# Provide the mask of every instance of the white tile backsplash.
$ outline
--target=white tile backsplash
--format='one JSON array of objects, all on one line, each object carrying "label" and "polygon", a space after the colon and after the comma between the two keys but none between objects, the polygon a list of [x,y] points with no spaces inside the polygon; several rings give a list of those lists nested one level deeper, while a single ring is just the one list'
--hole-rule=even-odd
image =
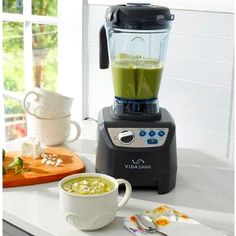
[{"label": "white tile backsplash", "polygon": [[107,6],[92,5],[87,6],[89,7],[88,11],[90,12],[88,12],[89,18],[89,23],[88,21],[89,27],[92,26],[98,27],[99,25],[100,27],[104,24],[105,12],[106,12]]},{"label": "white tile backsplash", "polygon": [[226,111],[229,111],[231,96],[231,92],[230,88],[212,86],[204,84],[194,82],[190,82],[183,80],[179,80],[168,78],[163,76],[161,85],[159,98],[161,103],[164,105],[165,101],[168,100],[183,102],[193,106],[197,106],[204,107],[207,109],[214,109]]},{"label": "white tile backsplash", "polygon": [[191,149],[210,154],[211,155],[223,158],[225,158],[227,154],[228,135],[223,135],[216,132],[210,132],[209,130],[205,129],[200,129],[196,128],[190,124],[181,125],[176,123],[177,127],[176,131],[177,133],[177,145],[178,147]]},{"label": "white tile backsplash", "polygon": [[[88,46],[88,51],[89,65],[87,66],[92,66],[96,67],[94,68],[97,73],[99,66],[99,48],[97,47],[92,46]],[[100,70],[102,72],[107,70]]]},{"label": "white tile backsplash", "polygon": [[217,38],[205,37],[194,35],[190,35],[184,34],[178,33],[180,34],[171,34],[170,36],[168,50],[168,55],[174,56],[194,58],[198,59],[211,60],[219,62],[232,63],[233,57],[233,40],[231,39]]},{"label": "white tile backsplash", "polygon": [[99,35],[100,28],[102,27],[102,24],[99,28],[98,26],[92,26],[88,28],[88,34],[90,35],[94,35],[94,37],[89,37],[88,40],[88,44],[86,44],[90,47],[95,47],[93,46],[98,45]]},{"label": "white tile backsplash", "polygon": [[234,111],[234,101],[233,99],[233,103],[232,107],[233,106],[231,119],[230,120],[231,124],[230,122],[230,133],[229,148],[229,159],[233,160],[234,162],[234,151],[235,137],[234,133],[235,129],[234,118],[235,118]]},{"label": "white tile backsplash", "polygon": [[[193,149],[208,153],[223,158],[233,158],[233,143],[234,137],[232,125],[233,120],[232,111],[232,101],[233,85],[232,78],[233,56],[233,14],[225,13],[179,10],[173,10],[175,17],[172,27],[168,48],[166,62],[159,95],[160,105],[168,109],[175,119],[177,130],[177,145],[181,147]],[[84,41],[84,76],[87,86],[86,97],[87,115],[96,118],[99,111],[102,107],[112,105],[114,93],[113,95],[112,79],[110,70],[99,70],[99,31],[104,22],[104,15],[107,7],[103,6],[89,5],[86,24],[87,34]]]},{"label": "white tile backsplash", "polygon": [[228,63],[224,63],[213,61],[208,61],[201,59],[191,58],[187,58],[175,56],[168,56],[166,60],[164,71],[164,76],[179,79],[185,80],[191,82],[197,82],[202,83],[208,85],[231,88],[232,78],[231,79],[232,73],[232,64]]},{"label": "white tile backsplash", "polygon": [[229,148],[229,159],[233,161],[234,163],[234,145],[235,141],[234,137],[230,137]]},{"label": "white tile backsplash", "polygon": [[[204,107],[193,106],[193,105],[185,103],[178,102],[171,100],[166,99],[163,105],[171,113],[175,120],[176,124],[184,126],[186,125],[190,125],[195,128],[198,129],[209,130],[207,131],[218,133],[223,135],[227,134],[228,130],[228,121],[230,116],[230,112],[226,112],[213,109],[208,109]],[[160,105],[162,105],[162,102],[160,102]]]},{"label": "white tile backsplash", "polygon": [[232,23],[234,18],[233,14],[229,14],[223,13],[218,12],[218,13],[213,12],[193,11],[173,10],[172,13],[175,14],[175,19],[172,25],[172,33],[179,33],[200,36],[212,37],[221,38],[228,38],[232,39],[234,34]]}]

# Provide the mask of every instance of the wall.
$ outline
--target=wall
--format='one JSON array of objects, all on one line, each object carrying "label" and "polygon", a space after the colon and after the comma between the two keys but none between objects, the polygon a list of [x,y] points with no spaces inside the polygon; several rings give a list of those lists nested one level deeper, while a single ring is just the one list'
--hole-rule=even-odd
[{"label": "wall", "polygon": [[73,119],[79,121],[82,119],[82,98],[81,94],[83,93],[82,88],[82,33],[82,1],[74,0],[67,1],[62,0],[58,0],[58,76],[57,91],[67,96],[74,98],[71,114]]},{"label": "wall", "polygon": [[[176,10],[171,9],[175,16],[169,42],[166,62],[159,97],[160,105],[168,109],[175,119],[177,128],[177,143],[178,147],[189,148],[204,152],[223,158],[233,158],[233,140],[234,142],[232,108],[233,92],[233,14],[229,13],[210,12],[204,11]],[[102,107],[111,105],[113,101],[113,90],[110,70],[99,70],[98,59],[99,48],[98,41],[99,29],[103,23],[106,6],[90,5],[84,5],[83,56],[84,62],[83,67],[84,85],[85,95],[84,99],[86,108],[85,115],[96,118],[98,112]]]}]

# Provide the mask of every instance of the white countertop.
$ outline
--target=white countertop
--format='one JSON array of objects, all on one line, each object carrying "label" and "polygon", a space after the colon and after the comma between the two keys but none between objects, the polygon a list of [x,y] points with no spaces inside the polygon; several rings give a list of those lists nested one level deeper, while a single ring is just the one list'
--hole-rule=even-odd
[{"label": "white countertop", "polygon": [[[162,203],[170,205],[187,214],[200,222],[205,224],[215,229],[226,232],[228,236],[233,236],[234,224],[234,173],[233,164],[227,160],[219,159],[197,151],[178,148],[178,170],[176,188],[169,193],[162,195],[158,195],[156,190],[133,190],[132,197],[126,206],[116,214],[117,216],[113,223],[99,231],[89,232],[83,232],[73,228],[65,222],[59,212],[58,201],[59,194],[57,186],[58,182],[23,187],[7,188],[3,189],[3,219],[34,235],[45,236],[53,236],[96,235],[131,235],[121,224],[123,217],[130,215],[140,209],[150,209],[154,207],[156,203]],[[91,121],[83,122],[82,129],[82,135],[78,141],[65,147],[69,148],[80,156],[85,163],[87,172],[94,172],[94,168],[96,144],[95,140],[96,134],[96,125]],[[20,146],[20,140],[6,143],[5,150],[19,150]]]}]

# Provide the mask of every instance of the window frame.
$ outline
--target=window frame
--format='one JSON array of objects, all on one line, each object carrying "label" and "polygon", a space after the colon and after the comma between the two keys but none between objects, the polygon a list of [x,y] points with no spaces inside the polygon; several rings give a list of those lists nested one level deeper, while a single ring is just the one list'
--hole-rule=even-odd
[{"label": "window frame", "polygon": [[2,12],[2,16],[1,23],[4,22],[18,22],[23,23],[23,31],[24,53],[24,88],[27,90],[32,89],[33,85],[32,74],[32,70],[28,69],[33,67],[32,66],[32,57],[33,53],[32,44],[32,24],[37,24],[54,25],[58,26],[58,17],[31,15],[32,0],[24,0],[23,3],[23,12],[22,14],[12,13],[8,13]]},{"label": "window frame", "polygon": [[[9,13],[3,12],[3,8],[2,5],[3,1],[1,1],[0,6],[1,19],[0,20],[1,24],[0,31],[0,44],[3,44],[2,38],[3,40],[3,35],[2,26],[3,22],[16,22],[23,23],[23,36],[24,54],[23,52],[24,58],[24,86],[25,90],[32,90],[33,86],[33,78],[32,80],[33,72],[32,68],[33,64],[33,59],[32,36],[32,24],[56,25],[58,30],[58,16],[48,16],[32,15],[32,0],[23,0],[23,13]],[[2,94],[2,98],[0,100],[0,117],[5,117],[4,106],[4,98],[10,98],[19,101],[23,98],[23,92],[16,92],[5,90],[3,83],[4,79],[3,70],[3,60],[2,56],[0,58],[0,69],[1,81],[0,90]],[[2,140],[5,141],[5,119],[1,119],[0,124],[1,126],[0,131],[3,135]],[[3,55],[3,48],[1,45],[0,50],[0,56]],[[57,6],[58,9],[58,3]]]}]

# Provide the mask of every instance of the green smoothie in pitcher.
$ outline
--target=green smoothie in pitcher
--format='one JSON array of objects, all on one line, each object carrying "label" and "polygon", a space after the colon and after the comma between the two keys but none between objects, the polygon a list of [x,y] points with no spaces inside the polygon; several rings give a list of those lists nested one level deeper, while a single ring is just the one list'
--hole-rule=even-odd
[{"label": "green smoothie in pitcher", "polygon": [[157,98],[160,86],[161,79],[163,68],[161,64],[157,60],[151,59],[144,59],[126,58],[124,59],[118,59],[113,62],[112,67],[113,81],[115,96],[120,98],[129,99],[150,99]]}]

